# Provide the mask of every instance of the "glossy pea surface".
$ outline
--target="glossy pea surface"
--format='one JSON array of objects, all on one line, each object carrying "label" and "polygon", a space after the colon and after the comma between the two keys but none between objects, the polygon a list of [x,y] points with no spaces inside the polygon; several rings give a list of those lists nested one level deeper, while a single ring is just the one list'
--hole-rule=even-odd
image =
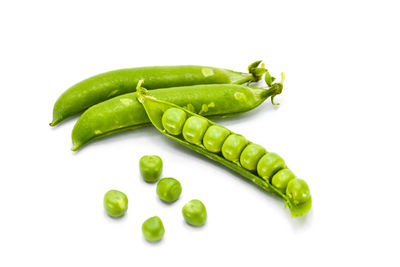
[{"label": "glossy pea surface", "polygon": [[252,144],[247,145],[243,151],[240,156],[240,162],[241,166],[248,170],[252,171],[256,170],[258,161],[259,161],[262,156],[266,154],[266,149],[261,146],[257,144],[252,143]]},{"label": "glossy pea surface", "polygon": [[309,188],[307,184],[304,180],[295,178],[288,183],[286,191],[286,195],[296,204],[300,204],[305,202],[309,200],[310,198],[310,192]]},{"label": "glossy pea surface", "polygon": [[183,110],[176,108],[171,108],[167,110],[166,110],[162,117],[162,124],[165,130],[169,133],[173,135],[180,135],[182,131],[182,129],[186,120],[187,115],[186,114]]},{"label": "glossy pea surface", "polygon": [[182,187],[179,181],[173,178],[163,178],[158,182],[156,191],[159,198],[165,202],[171,203],[179,199],[180,196],[182,191]]},{"label": "glossy pea surface", "polygon": [[191,225],[196,226],[200,226],[204,225],[207,219],[207,213],[206,209],[204,205],[200,200],[194,199],[185,204],[182,210],[182,213],[186,222]]},{"label": "glossy pea surface", "polygon": [[112,217],[119,217],[123,216],[126,212],[128,208],[128,199],[126,195],[124,193],[117,190],[110,190],[105,194],[104,199],[104,207],[108,215]]},{"label": "glossy pea surface", "polygon": [[211,125],[207,130],[203,138],[203,144],[206,149],[211,152],[216,153],[220,152],[223,144],[226,138],[230,135],[230,131],[227,129],[221,126],[215,125]]},{"label": "glossy pea surface", "polygon": [[276,173],[280,170],[287,167],[284,161],[278,154],[272,152],[264,155],[259,161],[257,165],[257,171],[258,175],[266,180],[268,180]]},{"label": "glossy pea surface", "polygon": [[191,143],[199,145],[202,144],[202,140],[205,133],[208,127],[208,121],[204,118],[199,117],[195,116],[190,116],[186,121],[183,128],[182,133],[185,140]]},{"label": "glossy pea surface", "polygon": [[142,227],[142,231],[143,235],[147,241],[152,242],[158,241],[162,239],[164,235],[165,231],[164,225],[163,224],[161,220],[158,216],[155,216],[150,218],[143,222]]},{"label": "glossy pea surface", "polygon": [[231,134],[224,142],[221,150],[224,157],[224,158],[233,162],[237,162],[239,161],[239,157],[241,153],[248,143],[248,141],[243,136],[236,134]]},{"label": "glossy pea surface", "polygon": [[146,155],[141,158],[139,162],[139,166],[141,175],[143,179],[147,182],[156,182],[160,177],[162,172],[163,164],[162,160],[159,156],[155,155]]},{"label": "glossy pea surface", "polygon": [[287,192],[286,191],[287,186],[290,181],[295,178],[295,176],[291,170],[287,168],[284,168],[279,171],[272,177],[271,184],[277,188],[277,189],[283,193]]}]

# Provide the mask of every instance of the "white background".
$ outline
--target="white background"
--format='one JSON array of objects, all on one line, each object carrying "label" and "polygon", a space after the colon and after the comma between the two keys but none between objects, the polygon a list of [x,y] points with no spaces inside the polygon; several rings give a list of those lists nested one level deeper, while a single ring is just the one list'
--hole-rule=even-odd
[{"label": "white background", "polygon": [[[63,1],[38,1],[2,1],[0,5],[0,100],[1,131],[0,162],[0,266],[349,266],[375,265],[399,266],[399,158],[399,101],[400,23],[398,1],[207,1]],[[267,101],[257,109],[232,119],[219,119],[219,123],[280,154],[297,175],[308,181],[313,197],[313,208],[305,218],[292,219],[282,202],[259,190],[232,172],[207,159],[172,142],[150,127],[112,136],[89,145],[76,154],[71,151],[70,135],[76,117],[54,128],[49,127],[54,102],[63,91],[76,82],[96,74],[114,69],[152,65],[198,64],[246,71],[247,64],[262,58],[274,76],[284,71],[287,77],[283,94],[277,98],[281,105],[276,109]],[[165,205],[156,197],[155,186],[141,181],[137,162],[143,154],[158,154],[164,159],[163,176],[171,176],[181,180],[183,191],[180,200],[172,205]],[[103,194],[112,188],[124,191],[129,197],[129,210],[124,218],[115,221],[105,215],[102,204]],[[192,198],[202,199],[208,210],[208,222],[203,228],[192,228],[184,223],[181,207]],[[142,238],[141,223],[154,214],[161,217],[167,230],[161,243],[149,244]]]}]

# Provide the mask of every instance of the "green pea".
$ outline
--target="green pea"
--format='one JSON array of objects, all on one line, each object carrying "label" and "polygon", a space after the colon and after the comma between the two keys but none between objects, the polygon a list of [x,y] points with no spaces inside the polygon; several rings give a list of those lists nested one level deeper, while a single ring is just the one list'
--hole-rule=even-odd
[{"label": "green pea", "polygon": [[162,117],[162,124],[165,130],[169,133],[173,135],[180,135],[182,131],[183,126],[186,120],[186,114],[183,110],[176,108],[171,108],[167,110],[166,110]]},{"label": "green pea", "polygon": [[221,126],[216,125],[212,125],[214,126],[209,127],[204,136],[203,140],[203,144],[206,149],[211,152],[216,153],[220,152],[221,150],[222,145],[226,138],[229,136],[230,132],[229,130]]},{"label": "green pea", "polygon": [[160,199],[166,202],[170,203],[175,201],[179,198],[182,191],[182,187],[179,181],[173,178],[163,178],[158,182],[156,191]]},{"label": "green pea", "polygon": [[304,203],[310,199],[310,192],[309,188],[307,184],[304,180],[295,178],[296,179],[293,179],[288,183],[286,191],[286,195],[291,199],[293,203],[298,204]]},{"label": "green pea", "polygon": [[153,155],[146,155],[141,158],[139,163],[140,171],[141,175],[146,182],[155,182],[160,178],[162,171],[163,164],[162,160],[159,156]]},{"label": "green pea", "polygon": [[199,117],[195,116],[190,116],[186,121],[183,128],[182,133],[185,140],[189,142],[194,144],[201,145],[203,137],[208,127],[208,121],[204,118]]},{"label": "green pea", "polygon": [[248,142],[243,136],[236,134],[231,134],[224,142],[221,150],[224,157],[224,158],[233,162],[239,162],[239,157],[241,153],[245,147],[248,143]]},{"label": "green pea", "polygon": [[272,178],[271,182],[273,186],[274,186],[283,193],[287,192],[286,191],[287,186],[290,181],[295,178],[295,176],[291,170],[287,168],[284,168],[277,172]]},{"label": "green pea", "polygon": [[142,232],[146,240],[152,242],[158,241],[162,239],[164,235],[165,231],[163,224],[161,220],[158,216],[155,216],[150,218],[143,222],[142,227]]},{"label": "green pea", "polygon": [[204,205],[200,200],[194,199],[185,204],[182,210],[183,215],[186,222],[191,225],[196,226],[201,226],[205,224],[207,218],[207,214],[206,209]]},{"label": "green pea", "polygon": [[115,190],[110,190],[105,194],[104,199],[104,207],[108,215],[112,217],[119,217],[123,216],[126,212],[128,208],[128,199],[126,195],[122,192]]},{"label": "green pea", "polygon": [[243,151],[240,156],[240,164],[246,169],[252,171],[256,170],[258,161],[259,161],[262,156],[266,154],[266,149],[261,146],[257,144],[252,144],[247,145],[246,147]]},{"label": "green pea", "polygon": [[284,161],[278,154],[274,153],[271,152],[264,155],[259,161],[257,165],[257,172],[259,176],[266,180],[269,180],[275,173],[284,168],[286,168],[285,162]]}]

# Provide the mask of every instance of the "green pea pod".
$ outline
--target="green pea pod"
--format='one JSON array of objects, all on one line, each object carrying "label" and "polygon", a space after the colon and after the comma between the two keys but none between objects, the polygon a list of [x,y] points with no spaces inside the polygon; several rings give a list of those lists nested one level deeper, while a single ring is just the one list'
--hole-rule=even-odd
[{"label": "green pea pod", "polygon": [[[287,169],[286,165],[283,160],[277,154],[268,152],[260,146],[255,146],[243,137],[228,130],[199,115],[172,103],[157,99],[149,94],[146,89],[142,88],[140,82],[137,88],[137,96],[139,101],[143,106],[152,124],[163,134],[185,146],[216,161],[237,172],[264,190],[272,193],[282,198],[286,205],[290,210],[293,217],[305,215],[310,209],[312,204],[311,196],[307,184],[302,180],[291,176],[292,173],[288,171],[286,175],[282,175],[281,171]],[[184,124],[181,123],[174,125],[182,128],[181,134],[171,134],[170,125],[165,123],[172,118],[181,118],[185,120]],[[241,162],[247,163],[243,167]],[[256,165],[258,170],[253,170]],[[210,152],[214,150],[222,152]],[[273,184],[277,182],[278,187]],[[198,142],[203,138],[203,142]],[[215,145],[220,146],[215,149]]]},{"label": "green pea pod", "polygon": [[249,66],[249,73],[243,73],[225,69],[210,67],[189,65],[187,66],[163,66],[132,68],[116,70],[104,73],[91,77],[76,84],[69,88],[59,97],[54,106],[53,111],[53,120],[49,125],[54,126],[68,117],[75,115],[96,104],[116,96],[132,92],[134,92],[138,81],[143,79],[146,80],[146,88],[153,89],[202,84],[242,84],[248,82],[259,81],[263,74],[268,71],[264,68],[257,67],[262,61],[257,61]]},{"label": "green pea pod", "polygon": [[[281,93],[283,88],[280,86],[273,86],[269,89],[251,86],[226,84],[214,84],[210,85],[196,85],[153,90],[149,91],[148,95],[186,108],[194,112],[207,117],[221,117],[230,116],[251,110],[257,107],[267,99]],[[146,126],[151,124],[142,105],[138,101],[135,93],[129,93],[108,100],[93,106],[84,112],[80,117],[73,128],[72,135],[73,151],[77,150],[92,139],[99,138],[115,133],[124,131],[130,129]]]}]

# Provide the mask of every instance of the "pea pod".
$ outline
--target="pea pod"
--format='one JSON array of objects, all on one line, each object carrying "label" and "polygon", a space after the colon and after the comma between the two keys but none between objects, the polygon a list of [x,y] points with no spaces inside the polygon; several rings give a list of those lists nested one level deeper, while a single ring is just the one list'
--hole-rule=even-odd
[{"label": "pea pod", "polygon": [[225,69],[210,67],[189,65],[185,66],[163,66],[132,68],[116,70],[104,73],[91,77],[76,84],[69,88],[59,97],[54,106],[53,111],[53,119],[50,125],[54,126],[68,117],[75,115],[96,104],[116,96],[132,92],[134,92],[137,84],[139,80],[145,79],[147,88],[153,89],[202,84],[241,84],[260,80],[263,74],[267,72],[266,69],[258,67],[261,61],[253,62],[248,68],[249,73],[243,73]]},{"label": "pea pod", "polygon": [[[177,87],[162,89],[148,91],[148,95],[173,103],[186,108],[194,112],[207,117],[218,117],[229,116],[248,111],[257,107],[267,99],[281,93],[283,88],[280,86],[273,86],[268,90],[263,88],[250,86],[238,85],[214,84],[212,85],[200,85]],[[92,139],[98,138],[130,129],[146,126],[151,124],[142,105],[138,101],[136,97],[136,93],[130,93],[116,97],[93,106],[84,112],[78,120],[73,128],[72,135],[73,151],[77,150]]]},{"label": "pea pod", "polygon": [[[286,205],[290,210],[292,217],[305,215],[310,209],[312,204],[311,196],[307,184],[302,180],[294,177],[293,173],[289,171],[285,163],[281,157],[274,153],[268,152],[260,146],[254,144],[243,137],[228,130],[203,117],[188,110],[171,103],[157,99],[149,95],[146,89],[142,88],[139,82],[137,90],[137,96],[139,101],[143,106],[152,124],[163,134],[187,147],[208,157],[224,165],[240,174],[264,190],[272,193],[282,198]],[[183,117],[185,121],[181,127],[182,133],[177,135],[171,133],[168,129],[164,127],[165,116]],[[187,138],[188,134],[184,129],[190,129],[190,138]],[[216,153],[211,151],[221,151]],[[208,144],[207,148],[204,144]]]}]

